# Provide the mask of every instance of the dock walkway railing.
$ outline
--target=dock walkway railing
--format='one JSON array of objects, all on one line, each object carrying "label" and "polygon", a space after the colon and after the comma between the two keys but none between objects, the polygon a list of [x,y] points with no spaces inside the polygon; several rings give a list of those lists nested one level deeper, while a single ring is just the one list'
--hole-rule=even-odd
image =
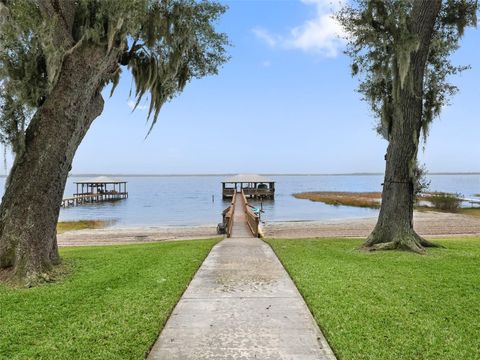
[{"label": "dock walkway railing", "polygon": [[244,210],[245,212],[248,225],[254,237],[259,237],[259,229],[260,219],[258,214],[254,213],[248,202],[247,198],[242,188],[241,195],[243,197],[244,205]]},{"label": "dock walkway railing", "polygon": [[227,237],[231,237],[234,219],[235,206],[236,202],[236,194],[234,194],[231,204],[228,208],[223,211],[223,218],[224,216],[223,222],[225,225],[225,230]]}]

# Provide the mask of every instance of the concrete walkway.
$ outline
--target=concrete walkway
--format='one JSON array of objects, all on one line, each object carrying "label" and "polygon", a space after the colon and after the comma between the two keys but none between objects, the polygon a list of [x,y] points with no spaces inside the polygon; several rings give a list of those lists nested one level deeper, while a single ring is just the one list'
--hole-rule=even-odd
[{"label": "concrete walkway", "polygon": [[202,265],[177,305],[147,359],[183,360],[194,359],[256,359],[267,360],[293,359],[297,360],[318,359],[336,359],[294,284],[270,247],[260,239],[252,238],[246,226],[241,202],[237,200],[233,234],[250,237],[233,237],[222,241],[214,247]]}]

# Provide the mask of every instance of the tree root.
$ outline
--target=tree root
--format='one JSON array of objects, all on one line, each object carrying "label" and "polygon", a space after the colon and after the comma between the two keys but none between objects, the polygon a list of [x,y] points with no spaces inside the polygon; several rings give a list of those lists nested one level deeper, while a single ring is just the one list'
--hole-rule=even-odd
[{"label": "tree root", "polygon": [[0,284],[5,284],[5,285],[17,288],[29,288],[48,283],[55,282],[64,278],[71,273],[72,269],[69,265],[61,262],[59,264],[51,267],[48,271],[46,270],[42,272],[33,272],[31,271],[20,276],[15,273],[15,269],[13,266],[8,268],[0,269]]},{"label": "tree root", "polygon": [[419,246],[414,242],[410,243],[406,243],[394,241],[389,242],[379,243],[369,245],[364,245],[359,249],[372,252],[375,251],[397,250],[410,251],[419,254],[424,254],[425,250],[423,247]]},{"label": "tree root", "polygon": [[376,229],[370,235],[365,243],[360,248],[359,250],[372,251],[400,250],[413,252],[419,254],[425,254],[425,248],[444,248],[442,245],[436,244],[429,241],[418,235],[413,229],[400,232],[396,234],[392,234],[389,232],[380,231]]},{"label": "tree root", "polygon": [[438,248],[445,248],[445,246],[431,242],[421,237],[420,238],[420,243],[423,247]]},{"label": "tree root", "polygon": [[368,246],[363,246],[362,248],[369,251],[386,250],[393,250],[397,248],[397,244],[395,242],[391,241],[392,242],[379,243]]},{"label": "tree root", "polygon": [[0,268],[0,283],[10,283],[14,277],[14,274],[13,267],[8,267],[6,268]]}]

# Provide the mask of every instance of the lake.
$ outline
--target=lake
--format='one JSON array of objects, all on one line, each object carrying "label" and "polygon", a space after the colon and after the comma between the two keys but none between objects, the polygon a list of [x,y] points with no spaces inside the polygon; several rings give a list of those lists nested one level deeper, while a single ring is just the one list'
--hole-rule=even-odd
[{"label": "lake", "polygon": [[[61,209],[60,220],[82,220],[89,219],[112,220],[115,227],[154,226],[172,225],[171,226],[214,224],[221,222],[221,212],[229,205],[229,201],[223,201],[221,194],[221,182],[226,176],[126,176],[121,178],[128,182],[129,198],[115,202],[100,203]],[[293,198],[292,193],[309,191],[380,191],[384,175],[278,175],[269,177],[276,181],[276,195],[274,201],[264,201],[262,220],[275,221],[327,220],[376,216],[378,210],[329,205]],[[431,182],[430,191],[458,192],[467,197],[472,197],[480,192],[480,174],[450,175],[428,175]],[[71,196],[75,191],[75,181],[87,179],[86,177],[72,176],[68,179],[64,197]],[[1,178],[0,189],[3,194],[5,178]],[[259,207],[258,203],[251,203]]]}]

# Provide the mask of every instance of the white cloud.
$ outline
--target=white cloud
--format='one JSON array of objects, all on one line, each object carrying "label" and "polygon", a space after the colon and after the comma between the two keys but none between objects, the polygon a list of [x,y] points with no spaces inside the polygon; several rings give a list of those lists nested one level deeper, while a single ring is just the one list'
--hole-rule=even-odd
[{"label": "white cloud", "polygon": [[255,27],[257,28],[252,29],[252,31],[257,37],[258,38],[265,42],[268,46],[273,47],[271,48],[276,47],[281,39],[279,37],[269,33],[266,29],[259,27]]},{"label": "white cloud", "polygon": [[[131,100],[130,99],[127,103],[128,107],[132,110],[134,110],[135,108],[135,102]],[[139,104],[136,109],[138,110],[147,110],[148,108],[148,106],[146,105],[141,105]]]},{"label": "white cloud", "polygon": [[345,33],[339,23],[333,16],[334,12],[340,9],[345,0],[337,0],[333,1],[325,0],[300,0],[304,4],[316,7],[314,17],[291,29],[287,35],[282,35],[274,34],[263,28],[258,27],[252,30],[254,34],[272,48],[297,49],[307,52],[316,53],[328,57],[335,57],[338,53],[345,43]]},{"label": "white cloud", "polygon": [[271,61],[267,60],[266,60],[261,63],[262,67],[263,67],[267,68],[271,66]]}]

